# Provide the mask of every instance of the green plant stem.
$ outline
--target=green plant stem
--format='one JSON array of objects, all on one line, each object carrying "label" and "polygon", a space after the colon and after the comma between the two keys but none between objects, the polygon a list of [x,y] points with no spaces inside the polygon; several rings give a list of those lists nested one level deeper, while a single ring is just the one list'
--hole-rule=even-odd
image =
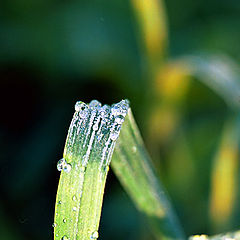
[{"label": "green plant stem", "polygon": [[184,239],[185,237],[168,199],[163,188],[160,183],[155,173],[149,156],[145,148],[141,137],[132,115],[131,111],[130,109],[123,125],[118,141],[115,148],[111,165],[115,173],[125,189],[131,197],[137,207],[147,218],[157,239]]},{"label": "green plant stem", "polygon": [[[55,207],[54,236],[54,240],[86,240],[98,238],[98,230],[102,206],[105,183],[113,150],[121,128],[121,124],[127,112],[128,106],[127,101],[122,101],[111,108],[106,105],[102,107],[100,103],[95,100],[88,105],[81,102],[77,103],[76,111],[74,115],[69,129],[63,156],[64,158],[58,162],[58,169],[62,170],[59,183]],[[121,118],[115,114],[122,114]]]}]

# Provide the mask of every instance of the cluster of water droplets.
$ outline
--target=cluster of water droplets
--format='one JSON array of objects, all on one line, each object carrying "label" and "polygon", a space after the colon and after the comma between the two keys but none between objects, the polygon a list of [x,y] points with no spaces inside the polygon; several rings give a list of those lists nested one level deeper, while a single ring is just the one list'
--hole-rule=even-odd
[{"label": "cluster of water droplets", "polygon": [[[128,100],[123,100],[118,103],[111,105],[102,105],[98,100],[93,100],[88,104],[81,101],[76,102],[75,107],[75,113],[71,124],[69,130],[66,151],[65,153],[72,155],[72,153],[77,141],[83,141],[79,144],[79,148],[83,154],[82,161],[82,166],[86,166],[91,152],[93,147],[96,148],[98,146],[103,149],[102,158],[105,159],[106,155],[110,148],[112,148],[119,136],[121,127],[128,112],[129,106]],[[61,167],[61,161],[58,170],[64,170],[64,167]]]},{"label": "cluster of water droplets", "polygon": [[57,164],[57,170],[59,171],[63,171],[67,173],[68,173],[70,172],[72,167],[71,164],[67,163],[65,159],[63,158],[59,160]]},{"label": "cluster of water droplets", "polygon": [[92,239],[93,240],[98,238],[99,236],[98,231],[95,231],[91,234],[90,239]]},{"label": "cluster of water droplets", "polygon": [[[57,170],[69,173],[73,167],[77,169],[84,172],[87,164],[90,158],[90,154],[95,151],[95,153],[99,154],[100,160],[99,166],[106,171],[108,171],[113,148],[119,136],[121,128],[129,109],[129,104],[128,100],[123,100],[118,103],[111,105],[103,105],[95,99],[88,104],[78,101],[75,105],[75,111],[69,130],[64,154],[65,158],[60,159],[57,164]],[[72,209],[72,214],[78,214],[77,201],[82,193],[81,191],[80,195],[75,193],[72,197],[73,204]],[[98,231],[93,231],[89,236],[90,240],[98,239]],[[61,224],[71,224],[72,219],[64,217],[61,221]],[[61,240],[72,240],[66,235],[60,236]],[[79,157],[80,160],[76,162],[72,161],[75,156]],[[136,152],[136,147],[134,147],[132,152]],[[55,222],[52,227],[58,227]],[[57,204],[63,204],[60,200]]]}]

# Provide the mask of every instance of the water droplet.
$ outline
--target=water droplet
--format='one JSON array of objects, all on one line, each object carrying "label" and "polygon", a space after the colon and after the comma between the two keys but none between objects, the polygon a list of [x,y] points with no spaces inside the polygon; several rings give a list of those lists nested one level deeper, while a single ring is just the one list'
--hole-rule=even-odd
[{"label": "water droplet", "polygon": [[78,209],[75,207],[73,207],[72,210],[75,211]]},{"label": "water droplet", "polygon": [[118,104],[114,104],[116,105],[113,105],[111,109],[111,113],[115,116],[120,115],[121,114],[121,110]]},{"label": "water droplet", "polygon": [[66,162],[64,158],[63,158],[59,160],[57,164],[57,169],[58,171],[62,171],[64,167],[66,164]]},{"label": "water droplet", "polygon": [[55,223],[53,223],[52,226],[54,228],[58,225]]},{"label": "water droplet", "polygon": [[63,219],[63,223],[66,223],[67,220],[65,219]]},{"label": "water droplet", "polygon": [[79,112],[80,111],[84,109],[86,105],[85,103],[81,101],[77,101],[75,105],[75,111]]},{"label": "water droplet", "polygon": [[94,124],[93,126],[93,130],[96,131],[98,130],[98,124]]},{"label": "water droplet", "polygon": [[87,118],[87,117],[89,113],[88,109],[87,108],[79,112],[79,114],[80,118],[84,119]]},{"label": "water droplet", "polygon": [[63,170],[67,173],[71,171],[71,165],[67,163],[65,159],[63,158],[59,160],[57,164],[57,167],[58,171],[62,171]]},{"label": "water droplet", "polygon": [[121,115],[125,117],[128,111],[129,105],[128,101],[126,100],[122,100],[122,101],[116,104],[113,104],[111,108],[111,112],[113,116],[116,116]]},{"label": "water droplet", "polygon": [[96,100],[92,100],[89,104],[89,107],[92,109],[96,109],[101,108],[101,103],[100,102]]},{"label": "water droplet", "polygon": [[116,123],[121,124],[124,122],[124,117],[121,115],[118,116],[117,115],[115,119]]},{"label": "water droplet", "polygon": [[73,201],[76,201],[77,199],[78,198],[74,195],[72,198]]},{"label": "water droplet", "polygon": [[132,148],[132,152],[135,153],[136,153],[137,149],[136,146],[133,146]]},{"label": "water droplet", "polygon": [[109,170],[109,166],[105,166],[104,169],[105,172],[108,172]]},{"label": "water droplet", "polygon": [[75,111],[79,112],[79,113],[80,118],[84,118],[82,119],[86,118],[89,112],[87,104],[83,103],[85,102],[78,101],[75,105]]},{"label": "water droplet", "polygon": [[118,137],[119,133],[118,135],[118,132],[114,132],[116,131],[112,132],[111,131],[110,136],[111,140],[115,141]]},{"label": "water droplet", "polygon": [[98,231],[95,231],[91,234],[90,239],[97,239],[99,236]]},{"label": "water droplet", "polygon": [[62,204],[61,199],[59,202],[58,200],[58,204]]},{"label": "water droplet", "polygon": [[65,235],[60,239],[63,240],[69,240],[67,236]]},{"label": "water droplet", "polygon": [[64,169],[63,167],[64,172],[69,173],[70,172],[72,168],[71,164],[65,164]]}]

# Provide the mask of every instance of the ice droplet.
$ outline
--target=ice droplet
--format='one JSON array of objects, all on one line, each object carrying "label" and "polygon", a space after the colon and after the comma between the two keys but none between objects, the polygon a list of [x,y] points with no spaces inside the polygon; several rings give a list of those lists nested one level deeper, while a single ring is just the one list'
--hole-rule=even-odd
[{"label": "ice droplet", "polygon": [[100,114],[102,118],[107,116],[110,111],[110,106],[106,105],[105,104],[102,108],[101,106],[100,113]]},{"label": "ice droplet", "polygon": [[83,103],[82,101],[78,101],[77,103],[76,101],[75,107],[75,111],[79,112],[79,114],[80,118],[86,118],[89,112],[87,104]]},{"label": "ice droplet", "polygon": [[73,207],[72,210],[75,211],[78,209],[75,207]]},{"label": "ice droplet", "polygon": [[95,231],[91,234],[90,239],[97,239],[99,236],[98,231]]},{"label": "ice droplet", "polygon": [[98,124],[94,124],[93,126],[93,130],[96,131],[98,130]]},{"label": "ice droplet", "polygon": [[63,223],[66,223],[67,220],[65,219],[63,219]]},{"label": "ice droplet", "polygon": [[69,240],[67,236],[65,235],[60,239],[63,240]]},{"label": "ice droplet", "polygon": [[78,198],[74,195],[72,198],[73,201],[76,201],[77,199]]},{"label": "ice droplet", "polygon": [[101,103],[100,102],[96,100],[93,100],[89,103],[89,107],[92,109],[97,109],[101,107]]},{"label": "ice droplet", "polygon": [[132,152],[135,153],[136,153],[137,149],[136,146],[133,146],[132,148]]},{"label": "ice droplet", "polygon": [[58,204],[62,204],[61,199],[60,201],[59,199]]},{"label": "ice droplet", "polygon": [[124,122],[124,117],[121,115],[117,116],[116,115],[115,121],[116,123],[121,124]]},{"label": "ice droplet", "polygon": [[64,158],[63,158],[59,160],[57,164],[57,169],[58,171],[62,171],[62,170],[67,173],[68,173],[70,172],[72,167],[70,166],[72,165],[68,164]]},{"label": "ice droplet", "polygon": [[107,172],[109,171],[109,166],[105,166],[107,167],[104,167],[104,171]]},{"label": "ice droplet", "polygon": [[64,169],[63,167],[64,172],[69,173],[70,172],[72,168],[71,164],[65,164]]},{"label": "ice droplet", "polygon": [[66,160],[63,158],[59,160],[57,164],[57,169],[58,171],[62,171],[64,167],[66,164]]},{"label": "ice droplet", "polygon": [[117,134],[119,133],[114,131],[110,133],[110,139],[114,141],[117,139],[119,134]]},{"label": "ice droplet", "polygon": [[77,101],[75,105],[75,111],[79,112],[80,111],[84,108],[86,104],[85,103],[81,101]]},{"label": "ice droplet", "polygon": [[116,104],[112,105],[111,110],[112,115],[115,116],[122,115],[124,117],[126,116],[129,106],[128,100],[122,100],[122,101]]}]

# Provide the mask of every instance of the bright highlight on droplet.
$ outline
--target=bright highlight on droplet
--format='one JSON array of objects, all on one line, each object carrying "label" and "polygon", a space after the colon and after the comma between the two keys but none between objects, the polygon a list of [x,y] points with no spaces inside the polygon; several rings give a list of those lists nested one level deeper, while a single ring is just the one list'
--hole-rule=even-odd
[{"label": "bright highlight on droplet", "polygon": [[90,239],[97,239],[99,236],[98,231],[95,231],[91,234]]},{"label": "bright highlight on droplet", "polygon": [[60,239],[63,240],[69,240],[67,236],[65,235]]},{"label": "bright highlight on droplet", "polygon": [[62,171],[62,170],[67,173],[68,173],[70,172],[72,167],[70,166],[72,165],[68,164],[64,158],[63,158],[59,160],[57,164],[57,169],[58,171]]}]

